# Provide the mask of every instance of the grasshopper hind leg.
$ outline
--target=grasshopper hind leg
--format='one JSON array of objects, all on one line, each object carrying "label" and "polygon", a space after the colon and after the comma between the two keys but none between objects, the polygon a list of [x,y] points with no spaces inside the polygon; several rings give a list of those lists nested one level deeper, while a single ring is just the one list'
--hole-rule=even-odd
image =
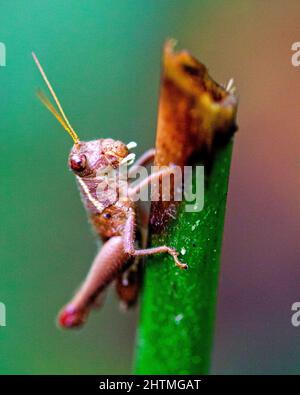
[{"label": "grasshopper hind leg", "polygon": [[91,268],[85,280],[80,288],[72,299],[62,310],[59,315],[58,320],[59,324],[64,328],[80,327],[85,322],[90,311],[95,305],[97,300],[101,297],[103,292],[114,279],[127,268],[131,258],[124,250],[122,237],[116,236],[108,240],[103,246],[95,258]]}]

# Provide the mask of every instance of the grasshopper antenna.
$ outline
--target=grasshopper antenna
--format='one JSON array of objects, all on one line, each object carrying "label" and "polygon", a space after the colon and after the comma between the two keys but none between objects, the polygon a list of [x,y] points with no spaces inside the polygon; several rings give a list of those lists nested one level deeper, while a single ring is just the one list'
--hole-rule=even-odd
[{"label": "grasshopper antenna", "polygon": [[37,57],[34,52],[32,52],[32,56],[50,92],[60,112],[61,116],[59,115],[51,104],[45,97],[43,94],[39,93],[38,94],[39,97],[42,102],[48,109],[57,119],[62,125],[67,132],[69,133],[75,144],[79,144],[79,138],[77,134],[72,127],[68,120],[58,99],[45,73]]}]

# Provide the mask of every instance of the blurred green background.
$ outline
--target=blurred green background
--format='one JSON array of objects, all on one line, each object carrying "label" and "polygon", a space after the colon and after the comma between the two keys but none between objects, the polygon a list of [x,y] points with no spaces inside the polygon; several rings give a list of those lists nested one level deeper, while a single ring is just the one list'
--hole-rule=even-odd
[{"label": "blurred green background", "polygon": [[32,49],[36,52],[56,90],[72,124],[82,140],[106,137],[138,142],[138,154],[153,145],[155,133],[160,69],[161,47],[166,37],[174,37],[208,66],[213,77],[221,83],[234,76],[240,97],[239,122],[240,129],[235,142],[224,245],[213,369],[213,373],[300,373],[300,330],[290,325],[291,304],[300,299],[299,285],[300,155],[300,70],[291,66],[291,43],[300,40],[299,16],[300,6],[299,1],[227,1],[157,0],[17,1],[0,0],[0,41],[6,44],[7,66],[0,68],[1,114],[0,122],[1,156],[1,212],[0,301],[7,305],[7,327],[0,327],[0,373],[115,374],[130,373],[133,352],[137,312],[120,313],[114,292],[110,292],[103,311],[92,315],[84,330],[64,333],[55,326],[55,316],[85,276],[97,248],[86,219],[74,180],[66,165],[71,139],[35,97],[36,88],[44,86],[30,55]]}]

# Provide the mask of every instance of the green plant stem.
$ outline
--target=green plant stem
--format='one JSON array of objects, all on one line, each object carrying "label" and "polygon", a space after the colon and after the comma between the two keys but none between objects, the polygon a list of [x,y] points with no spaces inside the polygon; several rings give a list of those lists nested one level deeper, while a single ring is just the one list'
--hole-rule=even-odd
[{"label": "green plant stem", "polygon": [[136,374],[207,374],[209,370],[214,328],[218,279],[227,192],[232,148],[232,141],[217,148],[209,172],[205,167],[205,178],[204,207],[201,212],[185,212],[185,201],[180,205],[176,219],[169,224],[167,231],[159,235],[153,235],[150,240],[152,246],[169,245],[186,254],[180,255],[180,259],[189,264],[189,269],[184,271],[175,267],[170,257],[164,254],[150,257],[146,260],[144,286],[141,304],[141,311],[140,322],[138,330],[137,351],[135,370]]}]

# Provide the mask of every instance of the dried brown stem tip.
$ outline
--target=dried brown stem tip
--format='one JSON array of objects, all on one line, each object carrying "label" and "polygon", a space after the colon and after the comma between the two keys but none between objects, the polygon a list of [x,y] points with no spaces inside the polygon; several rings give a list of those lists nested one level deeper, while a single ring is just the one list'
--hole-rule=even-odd
[{"label": "dried brown stem tip", "polygon": [[[237,106],[237,99],[234,93],[232,78],[226,87],[219,85],[209,76],[207,68],[185,50],[174,52],[175,40],[168,40],[165,45],[163,56],[162,75],[157,128],[155,164],[159,166],[167,166],[171,164],[182,166],[199,162],[209,164],[207,160],[212,160],[212,153],[217,145],[228,141],[237,128],[235,121]],[[159,233],[165,229],[169,219],[176,216],[176,210],[177,202],[171,201],[160,201],[152,203],[150,221],[152,233]]]},{"label": "dried brown stem tip", "polygon": [[198,152],[202,151],[211,152],[213,145],[220,139],[231,137],[236,128],[235,119],[237,107],[237,97],[233,94],[234,88],[230,87],[232,79],[228,85],[227,89],[218,84],[209,76],[207,68],[185,50],[174,52],[175,40],[168,40],[164,47],[162,76],[158,120],[155,161],[157,165],[168,165],[172,163],[183,166]]}]

